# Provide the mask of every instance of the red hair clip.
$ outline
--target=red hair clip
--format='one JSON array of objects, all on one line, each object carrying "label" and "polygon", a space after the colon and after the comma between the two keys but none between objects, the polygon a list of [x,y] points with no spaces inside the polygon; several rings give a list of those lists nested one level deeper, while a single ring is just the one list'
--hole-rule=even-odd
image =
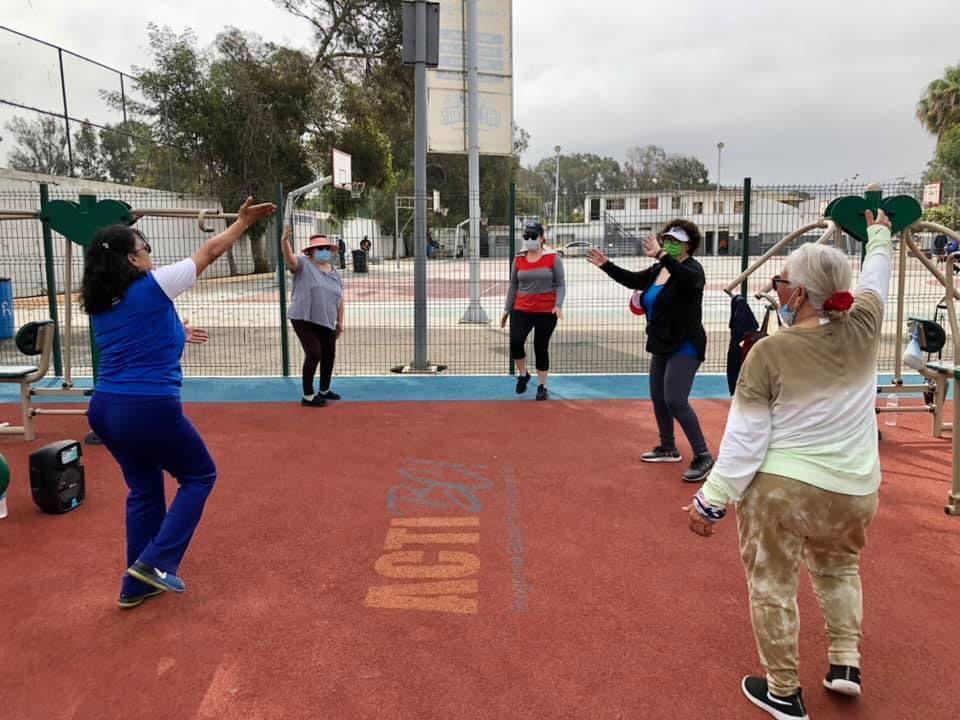
[{"label": "red hair clip", "polygon": [[854,298],[852,294],[846,291],[837,292],[830,296],[824,304],[822,308],[826,311],[848,312],[854,301]]}]

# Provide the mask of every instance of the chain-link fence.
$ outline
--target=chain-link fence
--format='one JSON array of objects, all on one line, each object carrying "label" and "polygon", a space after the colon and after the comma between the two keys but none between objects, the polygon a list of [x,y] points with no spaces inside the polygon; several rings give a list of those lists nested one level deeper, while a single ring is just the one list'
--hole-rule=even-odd
[{"label": "chain-link fence", "polygon": [[[426,271],[428,359],[451,374],[504,374],[510,372],[508,328],[500,328],[512,262],[524,222],[535,218],[548,227],[548,245],[561,255],[566,277],[565,315],[550,343],[552,371],[562,373],[643,373],[648,367],[643,319],[628,311],[630,290],[618,285],[584,259],[589,247],[601,248],[619,266],[636,271],[651,263],[641,253],[641,239],[677,217],[696,222],[704,238],[696,253],[707,275],[702,314],[709,341],[703,372],[724,372],[729,336],[730,297],[723,290],[782,237],[820,220],[827,202],[840,195],[863,194],[864,186],[753,187],[748,198],[742,187],[587,193],[575,208],[565,207],[552,226],[553,198],[516,192],[511,216],[509,192],[481,197],[484,212],[478,257],[471,258],[466,217],[430,211]],[[377,217],[371,206],[341,197],[322,211],[297,208],[294,217],[296,250],[316,231],[337,237],[341,244],[341,271],[346,291],[345,333],[338,344],[337,373],[343,375],[389,374],[412,362],[414,353],[414,257],[411,198],[396,197],[391,218]],[[182,317],[210,332],[210,343],[187,348],[183,366],[187,375],[297,375],[303,355],[295,335],[282,321],[294,279],[279,264],[279,230],[272,221],[260,237],[244,237],[229,255],[212,266],[194,288],[176,302]],[[0,277],[9,278],[12,301],[4,309],[6,336],[27,321],[53,316],[52,303],[62,332],[65,324],[65,239],[52,232],[51,253],[46,253],[42,225],[38,220],[0,221]],[[206,238],[196,219],[145,217],[136,223],[152,244],[155,263],[164,265],[192,254]],[[946,324],[942,285],[914,258],[907,258],[905,316],[933,319]],[[100,199],[120,199],[134,208],[216,208],[213,199],[88,182]],[[72,267],[73,305],[70,361],[75,376],[91,374],[88,322],[77,298],[83,266],[81,249],[74,247]],[[821,230],[813,229],[773,257],[746,282],[747,296],[759,320],[765,307],[754,295],[765,290],[794,246],[820,237]],[[879,362],[881,372],[892,370],[896,354],[896,261]],[[31,190],[0,190],[0,210],[38,210],[39,192]],[[848,253],[854,272],[858,271],[861,245],[844,235],[830,241]],[[0,338],[0,362],[14,365],[23,361],[9,336]],[[50,188],[50,199],[77,200],[77,188],[66,184]],[[919,198],[923,188],[900,184],[884,188],[885,195],[908,194]],[[940,249],[936,237],[921,233],[917,243],[936,259]],[[466,208],[466,198],[444,197],[446,208]],[[957,188],[947,188],[946,203],[956,202]],[[223,220],[209,223],[222,230]],[[948,344],[943,357],[952,361]]]}]

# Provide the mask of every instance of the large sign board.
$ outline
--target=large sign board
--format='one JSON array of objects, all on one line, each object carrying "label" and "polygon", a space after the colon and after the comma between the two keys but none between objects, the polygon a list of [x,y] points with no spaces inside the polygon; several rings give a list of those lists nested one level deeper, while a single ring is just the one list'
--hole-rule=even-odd
[{"label": "large sign board", "polygon": [[[512,18],[512,0],[477,0],[479,21],[478,36],[478,59],[480,102],[480,153],[490,155],[512,155],[513,145]],[[464,0],[440,0],[440,17],[439,61],[436,70],[428,70],[428,150],[434,153],[466,153],[468,149],[467,106],[466,9]]]}]

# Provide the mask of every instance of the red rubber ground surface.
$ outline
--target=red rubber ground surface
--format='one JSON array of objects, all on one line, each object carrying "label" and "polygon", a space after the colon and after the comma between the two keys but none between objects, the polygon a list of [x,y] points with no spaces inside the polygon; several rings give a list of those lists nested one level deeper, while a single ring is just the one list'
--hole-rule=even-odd
[{"label": "red rubber ground surface", "polygon": [[[525,403],[348,404],[316,410],[286,405],[202,405],[187,408],[219,462],[220,478],[180,573],[189,587],[183,596],[161,596],[130,612],[114,606],[123,564],[123,485],[117,468],[101,448],[86,448],[88,501],[68,516],[43,516],[28,499],[28,452],[57,439],[82,437],[86,426],[79,418],[40,418],[40,438],[30,446],[8,437],[1,446],[13,469],[9,517],[0,522],[0,715],[9,720],[207,719],[674,718],[763,718],[739,694],[740,677],[758,669],[732,516],[710,541],[689,533],[681,508],[693,490],[679,481],[681,466],[642,466],[637,456],[656,441],[651,408],[646,402]],[[957,717],[955,690],[960,656],[960,519],[943,515],[949,480],[949,441],[929,438],[927,416],[901,416],[898,428],[884,428],[882,501],[863,562],[865,592],[864,697],[859,703],[839,702],[818,686],[826,664],[822,622],[806,576],[802,583],[802,677],[812,718],[941,719]],[[427,550],[425,563],[436,564],[436,549],[460,553],[445,569],[461,578],[386,578],[376,571],[393,518],[442,515],[475,525],[410,532],[467,534],[457,544],[408,546],[401,551]],[[417,602],[467,608],[476,601],[476,614],[364,606],[370,587],[448,582],[456,597],[420,596]],[[695,402],[714,449],[720,438],[728,404],[720,401]],[[424,479],[487,487],[464,496],[425,486]],[[477,478],[429,462],[486,466]],[[436,567],[384,565],[379,570],[436,573]],[[467,508],[410,504],[416,497],[441,504],[452,498]],[[398,517],[387,510],[392,488],[397,501]]]}]

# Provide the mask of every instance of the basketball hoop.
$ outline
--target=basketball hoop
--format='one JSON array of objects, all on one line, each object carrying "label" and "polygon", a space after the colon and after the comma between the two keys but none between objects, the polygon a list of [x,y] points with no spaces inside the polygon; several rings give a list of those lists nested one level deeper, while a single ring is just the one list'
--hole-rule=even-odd
[{"label": "basketball hoop", "polygon": [[352,199],[359,199],[362,195],[365,189],[366,183],[364,182],[353,182],[348,184],[348,188],[350,191]]}]

